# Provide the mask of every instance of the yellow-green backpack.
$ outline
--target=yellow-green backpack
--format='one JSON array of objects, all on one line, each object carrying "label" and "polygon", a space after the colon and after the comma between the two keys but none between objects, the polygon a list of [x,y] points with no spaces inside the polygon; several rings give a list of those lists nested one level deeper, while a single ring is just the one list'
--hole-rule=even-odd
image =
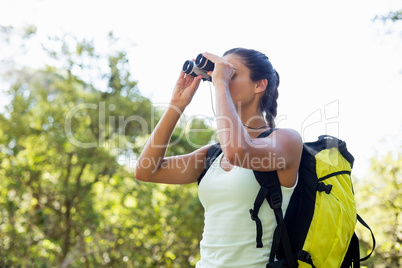
[{"label": "yellow-green backpack", "polygon": [[[356,212],[356,208],[351,175],[354,158],[347,150],[346,143],[332,136],[322,135],[314,142],[304,143],[298,181],[284,218],[282,212],[282,195],[278,177],[276,171],[270,172],[264,172],[254,171],[255,177],[261,186],[253,207],[250,211],[251,218],[256,224],[256,247],[262,247],[262,225],[258,215],[260,207],[266,200],[274,211],[277,223],[272,243],[269,262],[266,266],[271,268],[298,267],[337,268],[360,267],[360,262],[369,258],[375,247],[375,239],[372,231]],[[359,248],[359,241],[355,233],[355,227],[357,220],[371,231],[373,242],[373,248],[370,254],[364,258],[360,259]],[[209,148],[206,158],[206,168],[199,178],[199,182],[217,156],[222,152],[218,143]],[[259,138],[269,136],[274,130],[269,130],[262,133]]]}]

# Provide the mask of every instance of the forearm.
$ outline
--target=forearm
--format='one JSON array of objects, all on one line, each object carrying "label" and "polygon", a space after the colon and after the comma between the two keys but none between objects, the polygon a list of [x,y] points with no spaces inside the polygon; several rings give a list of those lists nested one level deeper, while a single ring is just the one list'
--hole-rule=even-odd
[{"label": "forearm", "polygon": [[141,154],[138,159],[137,163],[136,172],[136,177],[147,177],[151,175],[156,171],[161,164],[165,156],[166,151],[173,131],[183,111],[179,109],[172,105],[170,105],[168,109],[167,109],[148,140]]},{"label": "forearm", "polygon": [[235,155],[243,152],[250,139],[250,138],[239,117],[236,109],[235,105],[232,100],[229,89],[223,85],[216,85],[217,114],[217,127],[218,137],[226,157],[230,159],[230,158],[235,157]]}]

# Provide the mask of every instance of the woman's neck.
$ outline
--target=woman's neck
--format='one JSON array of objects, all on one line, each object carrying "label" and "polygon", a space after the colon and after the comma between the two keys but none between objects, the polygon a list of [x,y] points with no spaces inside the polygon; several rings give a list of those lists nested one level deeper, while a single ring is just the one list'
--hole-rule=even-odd
[{"label": "woman's neck", "polygon": [[241,122],[242,120],[243,125],[249,133],[249,134],[257,132],[259,133],[263,130],[265,130],[269,128],[269,127],[264,118],[262,114],[257,112],[257,113],[250,114],[249,116],[245,116],[245,114],[242,114],[242,116],[240,116]]}]

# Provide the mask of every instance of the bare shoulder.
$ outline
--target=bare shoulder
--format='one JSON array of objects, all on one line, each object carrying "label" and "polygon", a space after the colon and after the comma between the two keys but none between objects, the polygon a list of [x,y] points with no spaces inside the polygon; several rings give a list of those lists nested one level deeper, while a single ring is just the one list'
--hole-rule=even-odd
[{"label": "bare shoulder", "polygon": [[283,129],[279,129],[275,131],[272,133],[274,141],[281,150],[286,154],[294,156],[297,156],[301,154],[303,147],[303,143],[302,138],[298,131],[289,128],[285,128]]},{"label": "bare shoulder", "polygon": [[290,143],[293,145],[302,145],[302,140],[301,136],[298,131],[288,128],[284,128],[282,129],[278,129],[272,133],[274,138],[281,142]]},{"label": "bare shoulder", "polygon": [[285,168],[277,170],[280,182],[282,186],[288,187],[292,187],[295,185],[297,178],[297,174],[299,167],[303,148],[303,144],[301,136],[296,130],[292,129],[278,129],[276,134],[276,140],[283,156],[285,160]]}]

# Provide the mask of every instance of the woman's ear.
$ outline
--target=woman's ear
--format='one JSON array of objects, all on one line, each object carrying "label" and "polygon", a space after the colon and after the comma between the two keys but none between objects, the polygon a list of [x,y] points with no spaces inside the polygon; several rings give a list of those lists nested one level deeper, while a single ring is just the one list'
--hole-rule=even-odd
[{"label": "woman's ear", "polygon": [[268,83],[268,80],[266,79],[262,79],[256,82],[256,84],[255,91],[256,89],[255,93],[259,93],[264,92],[267,87]]}]

